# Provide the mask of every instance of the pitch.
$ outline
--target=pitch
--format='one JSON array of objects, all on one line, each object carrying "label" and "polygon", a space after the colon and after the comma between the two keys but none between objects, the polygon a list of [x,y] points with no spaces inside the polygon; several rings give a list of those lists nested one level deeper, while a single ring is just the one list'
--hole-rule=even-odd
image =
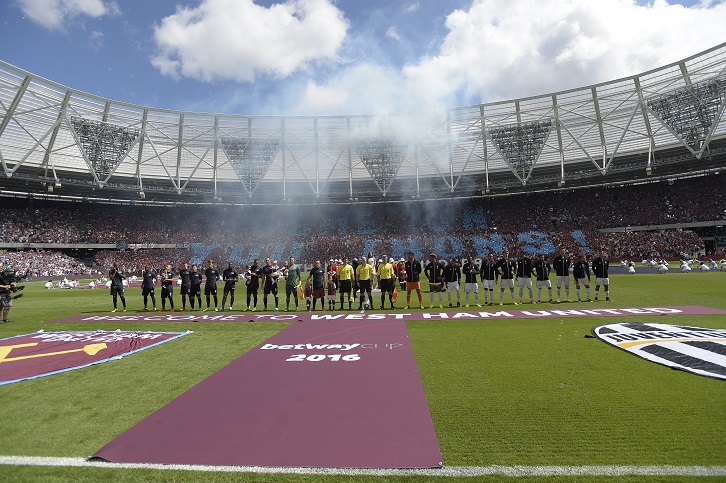
[{"label": "pitch", "polygon": [[[613,318],[590,317],[504,320],[432,320],[407,322],[408,331],[445,464],[457,467],[525,466],[566,467],[644,467],[665,468],[675,466],[725,467],[726,463],[726,421],[723,417],[726,389],[725,382],[698,376],[650,363],[587,337],[594,326],[613,322]],[[190,335],[170,344],[104,365],[0,387],[4,415],[0,424],[0,456],[86,457],[134,424],[286,326],[282,323],[184,323],[124,323],[121,330],[148,330],[195,331]],[[724,290],[726,273],[612,275],[610,307],[653,307],[675,305],[698,305],[726,309]],[[4,466],[0,466],[2,480],[153,481],[377,481],[377,476],[363,476],[196,472],[147,469]],[[113,330],[107,323],[50,324],[43,321],[85,313],[109,313],[111,304],[107,290],[44,290],[41,283],[29,283],[24,297],[16,302],[11,315],[14,322],[0,326],[0,338],[41,330]],[[656,322],[726,329],[726,316],[719,315],[622,317],[622,321]],[[603,307],[607,302],[592,303],[538,304],[536,309]],[[142,307],[140,289],[127,290],[130,313]],[[631,476],[632,481],[665,481],[668,476]],[[576,481],[605,481],[612,476],[579,476]],[[407,481],[429,481],[435,476],[399,476]],[[547,481],[574,481],[573,477],[555,473]],[[477,476],[477,480],[499,481],[503,475]],[[397,307],[403,307],[405,297],[399,298]]]}]

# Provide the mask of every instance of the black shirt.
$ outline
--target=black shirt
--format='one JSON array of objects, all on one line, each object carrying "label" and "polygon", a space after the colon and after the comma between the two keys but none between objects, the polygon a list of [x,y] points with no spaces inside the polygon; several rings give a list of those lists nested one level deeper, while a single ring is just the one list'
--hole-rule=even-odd
[{"label": "black shirt", "polygon": [[181,268],[179,274],[181,278],[181,285],[187,287],[191,286],[191,281],[190,276],[191,270],[187,268]]},{"label": "black shirt", "polygon": [[585,261],[577,261],[573,267],[573,275],[575,279],[579,279],[588,278],[588,280],[591,276],[589,264]]},{"label": "black shirt", "polygon": [[230,288],[235,288],[235,282],[238,281],[239,277],[238,273],[232,268],[228,268],[224,270],[222,277],[225,282],[225,287]]},{"label": "black shirt", "polygon": [[142,275],[142,289],[153,290],[156,282],[157,278],[156,274],[151,270],[147,271],[144,271]]},{"label": "black shirt", "polygon": [[458,264],[456,266],[450,263],[444,268],[443,273],[444,279],[447,283],[452,282],[456,282],[460,281],[462,275],[461,273],[461,269]]},{"label": "black shirt", "polygon": [[413,262],[409,261],[408,260],[405,264],[406,278],[406,282],[410,282],[414,283],[420,281],[420,274],[422,270],[422,266],[421,266],[420,262],[414,260]]},{"label": "black shirt", "polygon": [[162,286],[168,288],[172,288],[173,286],[174,280],[174,274],[173,270],[168,270],[170,271],[163,272],[161,276],[162,282],[161,281]]},{"label": "black shirt", "polygon": [[496,280],[499,275],[499,273],[496,262],[493,260],[489,260],[487,259],[482,261],[480,273],[481,273],[482,280]]},{"label": "black shirt", "polygon": [[502,279],[513,279],[515,274],[517,270],[517,264],[516,260],[512,259],[506,259],[502,258],[497,262],[496,267],[500,271]]},{"label": "black shirt", "polygon": [[533,264],[532,260],[528,257],[523,257],[518,259],[517,264],[517,276],[524,278],[530,278],[533,270]]},{"label": "black shirt", "polygon": [[438,260],[434,262],[430,262],[426,265],[425,269],[425,273],[430,283],[440,283],[443,275],[443,268],[439,265]]},{"label": "black shirt", "polygon": [[261,270],[262,275],[264,276],[265,286],[274,286],[277,282],[277,277],[272,276],[277,270],[273,266],[269,265],[265,265]]},{"label": "black shirt", "polygon": [[119,287],[123,287],[123,277],[120,272],[119,272],[115,269],[111,269],[109,272],[109,279],[110,279],[113,286]]},{"label": "black shirt", "polygon": [[462,270],[465,278],[465,283],[477,283],[477,275],[478,271],[475,262],[470,263],[467,261],[463,266]]},{"label": "black shirt", "polygon": [[218,269],[209,267],[205,270],[205,274],[206,280],[205,284],[209,286],[215,286],[217,281],[219,278],[219,274]]},{"label": "black shirt", "polygon": [[543,281],[548,280],[551,270],[551,266],[546,260],[542,260],[538,259],[533,264],[533,268],[535,272],[537,281]]},{"label": "black shirt", "polygon": [[553,263],[554,268],[557,276],[569,276],[569,268],[571,264],[571,259],[567,256],[558,255],[554,258]]},{"label": "black shirt", "polygon": [[609,260],[598,257],[593,262],[593,272],[597,278],[608,278]]},{"label": "black shirt", "polygon": [[313,267],[309,272],[313,279],[313,289],[316,290],[324,288],[324,278],[325,272],[323,268]]},{"label": "black shirt", "polygon": [[200,272],[196,271],[191,271],[189,276],[191,285],[195,285],[197,286],[201,285],[203,278],[202,274]]},{"label": "black shirt", "polygon": [[262,276],[258,265],[254,264],[247,273],[247,276],[249,276],[249,281],[247,284],[248,289],[255,290],[259,288],[259,278]]}]

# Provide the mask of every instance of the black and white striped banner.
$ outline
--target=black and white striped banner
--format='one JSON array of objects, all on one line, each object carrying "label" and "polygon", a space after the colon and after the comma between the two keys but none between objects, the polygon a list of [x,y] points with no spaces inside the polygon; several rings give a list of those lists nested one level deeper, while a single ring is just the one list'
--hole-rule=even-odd
[{"label": "black and white striped banner", "polygon": [[622,322],[597,326],[591,331],[595,336],[607,343],[650,361],[703,376],[726,380],[726,329],[717,329],[653,323]]}]

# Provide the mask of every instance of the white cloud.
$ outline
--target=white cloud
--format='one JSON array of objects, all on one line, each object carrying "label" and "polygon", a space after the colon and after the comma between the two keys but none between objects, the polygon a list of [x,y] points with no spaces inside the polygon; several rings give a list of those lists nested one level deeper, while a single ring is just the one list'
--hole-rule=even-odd
[{"label": "white cloud", "polygon": [[540,94],[625,77],[684,58],[723,42],[723,27],[726,23],[726,4],[721,0],[707,9],[703,7],[686,8],[680,5],[670,5],[664,0],[655,0],[649,5],[639,5],[631,0],[552,0],[545,2],[538,0],[475,0],[469,9],[453,11],[447,18],[448,33],[437,55],[405,67],[402,72],[414,84],[444,88],[443,92],[430,92],[432,96],[458,92],[462,103],[472,103]]},{"label": "white cloud", "polygon": [[71,20],[75,18],[84,16],[96,18],[111,15],[116,15],[120,13],[120,9],[115,1],[94,0],[16,0],[17,4],[28,19],[46,28],[53,30],[62,29]]},{"label": "white cloud", "polygon": [[387,37],[399,43],[401,39],[399,34],[398,34],[397,30],[394,26],[390,26],[387,30],[386,33],[386,37]]},{"label": "white cloud", "polygon": [[405,4],[401,10],[405,13],[416,13],[419,9],[421,4],[417,1],[407,4]]},{"label": "white cloud", "polygon": [[267,8],[254,4],[252,0],[203,0],[197,8],[177,7],[176,13],[163,19],[160,25],[156,26],[154,34],[158,52],[152,59],[152,64],[164,74],[176,77],[189,77],[204,81],[219,80],[252,81],[261,74],[273,78],[284,78],[297,71],[307,69],[312,62],[337,61],[337,53],[346,35],[348,23],[343,14],[330,0],[289,0],[285,3],[275,4]]},{"label": "white cloud", "polygon": [[[474,0],[469,9],[452,11],[445,20],[448,32],[436,54],[424,57],[401,68],[368,62],[362,65],[354,63],[341,67],[325,78],[317,77],[303,96],[285,99],[287,110],[302,114],[379,114],[416,111],[537,95],[626,77],[682,59],[723,42],[723,27],[726,23],[726,4],[719,0],[707,9],[701,6],[689,8],[659,0],[647,5],[639,5],[631,0],[550,0],[546,2],[539,0]],[[331,89],[338,93],[334,98],[314,95]],[[359,45],[374,43],[372,39],[359,39]],[[389,29],[388,38],[395,32]]]}]

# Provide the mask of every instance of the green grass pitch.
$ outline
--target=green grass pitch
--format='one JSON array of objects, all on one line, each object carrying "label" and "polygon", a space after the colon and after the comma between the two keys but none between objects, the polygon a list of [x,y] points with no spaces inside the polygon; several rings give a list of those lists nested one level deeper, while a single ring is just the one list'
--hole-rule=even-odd
[{"label": "green grass pitch", "polygon": [[[533,465],[555,466],[630,465],[726,466],[726,383],[653,364],[585,336],[595,325],[631,320],[726,328],[726,316],[664,316],[412,321],[406,324],[446,466]],[[288,325],[281,323],[83,323],[51,324],[48,320],[85,313],[108,313],[112,307],[108,290],[45,290],[40,282],[27,284],[23,297],[15,301],[10,324],[0,325],[0,338],[41,330],[121,330],[194,331],[190,335],[117,361],[70,372],[0,387],[0,455],[85,457],[92,454],[116,436],[219,369]],[[726,272],[713,273],[612,275],[610,307],[697,305],[726,309]],[[0,466],[0,481],[381,481],[381,477],[366,476],[221,473],[132,469]],[[557,477],[519,478],[526,481],[605,481],[607,477]],[[140,289],[126,290],[130,313],[142,308]],[[618,477],[617,481],[685,481],[683,477],[642,477]],[[431,481],[431,476],[393,476],[385,479],[399,481]],[[568,303],[556,308],[594,307],[585,303]],[[505,477],[477,477],[477,481],[499,481]],[[405,295],[399,298],[397,306],[405,307]],[[552,308],[549,304],[539,304],[536,309]],[[428,307],[428,293],[422,294]]]}]

